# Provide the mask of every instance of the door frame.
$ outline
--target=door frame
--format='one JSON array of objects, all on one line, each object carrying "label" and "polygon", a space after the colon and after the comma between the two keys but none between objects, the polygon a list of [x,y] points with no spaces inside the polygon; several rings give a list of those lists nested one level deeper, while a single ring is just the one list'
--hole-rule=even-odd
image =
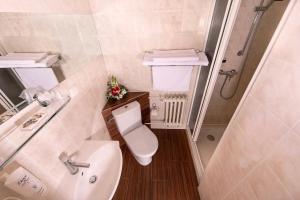
[{"label": "door frame", "polygon": [[228,43],[230,39],[233,28],[239,11],[241,0],[229,0],[224,16],[224,17],[215,52],[212,60],[210,69],[208,77],[203,94],[199,110],[198,116],[197,116],[195,128],[192,134],[193,141],[197,141],[204,119],[211,98],[218,76],[219,71],[221,67],[223,58],[227,49]]}]

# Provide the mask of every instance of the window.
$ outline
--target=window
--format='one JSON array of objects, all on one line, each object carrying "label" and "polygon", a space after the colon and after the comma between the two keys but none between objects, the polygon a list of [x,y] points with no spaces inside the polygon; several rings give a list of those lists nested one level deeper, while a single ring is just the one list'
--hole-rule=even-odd
[{"label": "window", "polygon": [[22,84],[16,76],[11,69],[0,69],[0,125],[11,117],[16,113],[28,105],[26,101],[19,97],[24,88],[23,84]]}]

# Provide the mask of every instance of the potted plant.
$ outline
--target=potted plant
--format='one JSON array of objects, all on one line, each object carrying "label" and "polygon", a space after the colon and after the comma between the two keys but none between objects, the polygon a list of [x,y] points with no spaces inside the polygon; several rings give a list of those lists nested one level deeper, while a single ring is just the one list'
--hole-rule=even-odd
[{"label": "potted plant", "polygon": [[107,89],[106,98],[109,100],[119,100],[123,98],[127,93],[128,92],[125,86],[122,85],[118,83],[117,78],[114,76],[112,76],[110,81],[107,82]]}]

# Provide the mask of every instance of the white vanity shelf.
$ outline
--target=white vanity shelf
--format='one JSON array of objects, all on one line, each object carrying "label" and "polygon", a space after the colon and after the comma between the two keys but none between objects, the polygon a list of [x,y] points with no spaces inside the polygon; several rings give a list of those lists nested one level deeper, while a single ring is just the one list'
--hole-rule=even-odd
[{"label": "white vanity shelf", "polygon": [[48,68],[55,64],[59,59],[59,55],[55,54],[49,55],[51,54],[45,53],[8,53],[7,55],[1,56],[0,57],[0,68]]},{"label": "white vanity shelf", "polygon": [[[0,172],[5,167],[24,146],[44,127],[47,123],[67,105],[71,98],[68,96],[62,98],[51,101],[51,102],[47,107],[43,107],[39,105],[37,101],[34,102],[28,106],[23,110],[0,126],[0,153],[1,151],[0,158]],[[33,115],[38,113],[42,113],[46,115],[38,121],[35,127],[29,130],[25,130],[23,127],[26,122],[31,119]],[[6,152],[2,152],[4,148]],[[5,155],[2,154],[5,153]]]}]

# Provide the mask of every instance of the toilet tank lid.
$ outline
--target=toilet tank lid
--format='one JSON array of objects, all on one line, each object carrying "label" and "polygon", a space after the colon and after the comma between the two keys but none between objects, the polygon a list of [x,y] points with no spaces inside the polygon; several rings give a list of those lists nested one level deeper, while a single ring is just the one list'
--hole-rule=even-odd
[{"label": "toilet tank lid", "polygon": [[119,115],[121,115],[125,113],[134,108],[140,108],[140,104],[136,101],[135,101],[133,102],[132,102],[123,106],[112,111],[113,116],[115,117]]}]

